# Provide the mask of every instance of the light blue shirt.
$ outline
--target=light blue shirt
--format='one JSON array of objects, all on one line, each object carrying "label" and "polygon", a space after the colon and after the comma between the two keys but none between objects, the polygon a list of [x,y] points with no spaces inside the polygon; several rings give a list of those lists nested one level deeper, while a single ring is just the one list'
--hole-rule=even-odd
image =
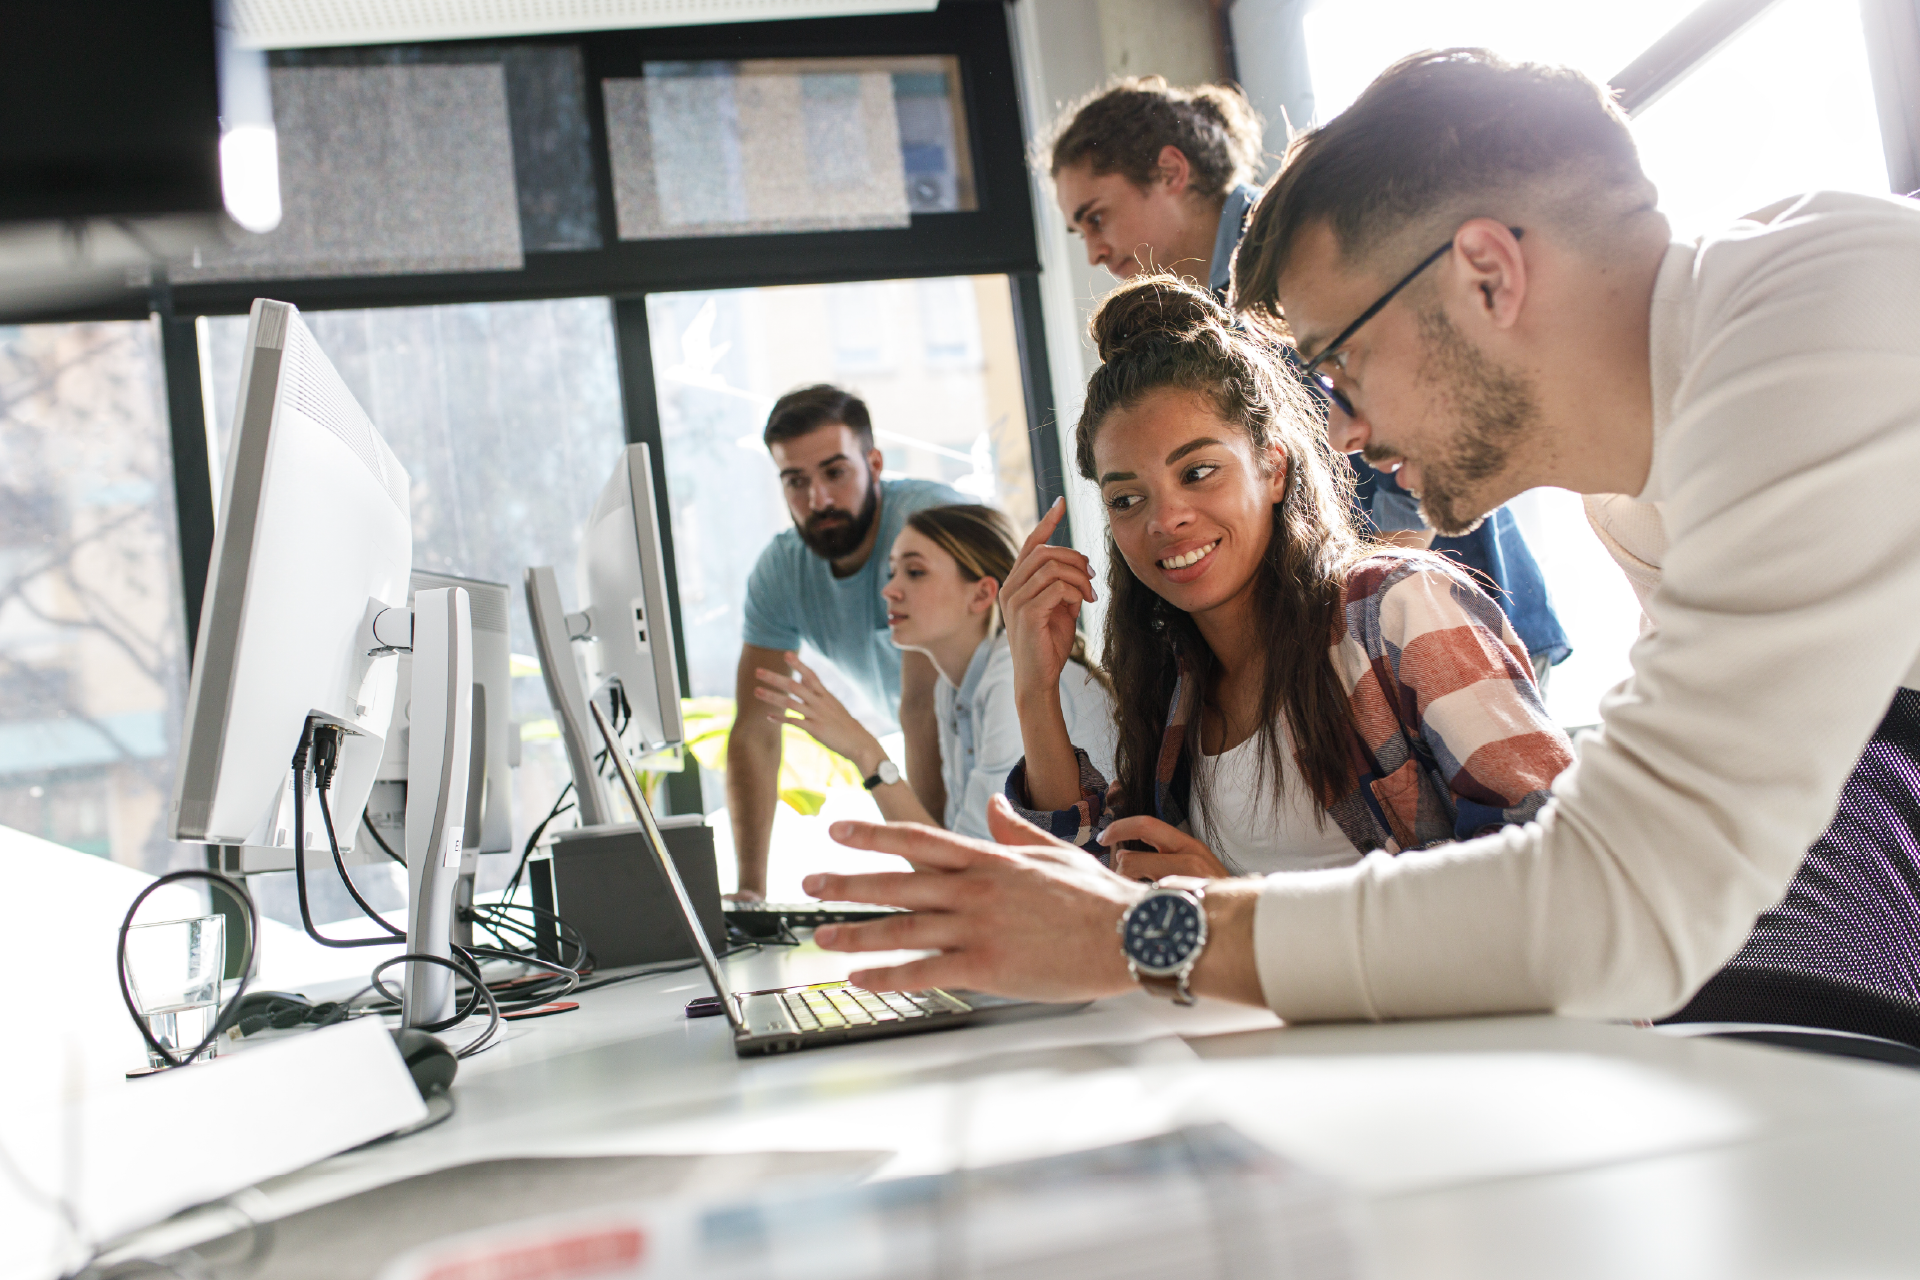
[{"label": "light blue shirt", "polygon": [[849,577],[835,578],[830,563],[806,546],[796,529],[782,530],[762,552],[748,580],[744,610],[743,643],[776,650],[797,650],[805,641],[821,652],[869,701],[875,711],[897,725],[900,691],[900,655],[886,627],[886,606],[879,593],[887,578],[889,553],[909,514],[925,508],[966,503],[971,500],[946,485],[926,480],[882,480],[878,538],[866,563]]},{"label": "light blue shirt", "polygon": [[[944,823],[951,832],[990,839],[986,821],[988,799],[1005,788],[1007,776],[1025,754],[1015,698],[1013,662],[1006,633],[1002,631],[980,643],[959,687],[941,675],[935,688],[940,753],[947,800]],[[1111,778],[1117,737],[1113,701],[1105,688],[1079,662],[1067,662],[1059,679],[1060,703],[1071,743],[1088,753],[1095,767]]]}]

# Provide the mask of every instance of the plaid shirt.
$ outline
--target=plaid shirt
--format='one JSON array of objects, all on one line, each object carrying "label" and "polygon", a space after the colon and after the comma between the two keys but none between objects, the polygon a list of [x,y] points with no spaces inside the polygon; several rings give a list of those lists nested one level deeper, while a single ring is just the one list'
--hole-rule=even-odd
[{"label": "plaid shirt", "polygon": [[[1331,659],[1348,696],[1351,715],[1349,745],[1356,785],[1326,811],[1357,850],[1399,852],[1467,838],[1533,818],[1549,798],[1552,780],[1573,761],[1569,740],[1547,715],[1532,677],[1527,651],[1501,609],[1465,575],[1443,560],[1382,550],[1355,565],[1346,582],[1341,631],[1331,646]],[[1038,827],[1105,859],[1100,833],[1117,816],[1108,782],[1077,747],[1082,798],[1067,810],[1035,812],[1027,800],[1024,760],[1009,774],[1005,793],[1018,811]],[[1184,830],[1191,786],[1185,731],[1197,699],[1191,674],[1183,668],[1176,682],[1155,774],[1153,815]]]}]

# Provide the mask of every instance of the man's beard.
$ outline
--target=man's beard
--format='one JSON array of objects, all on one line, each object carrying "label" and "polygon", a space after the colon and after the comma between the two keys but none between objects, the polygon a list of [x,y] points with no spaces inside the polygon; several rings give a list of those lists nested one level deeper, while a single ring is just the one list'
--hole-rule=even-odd
[{"label": "man's beard", "polygon": [[796,523],[796,529],[803,542],[817,555],[830,561],[846,557],[858,548],[866,537],[877,516],[880,488],[877,477],[869,489],[858,515],[850,516],[841,508],[833,507],[811,513],[804,524]]},{"label": "man's beard", "polygon": [[1516,450],[1537,435],[1541,417],[1535,392],[1529,382],[1500,368],[1462,338],[1443,313],[1436,310],[1420,317],[1427,353],[1420,372],[1421,382],[1441,388],[1454,416],[1454,437],[1438,460],[1420,462],[1422,478],[1419,506],[1423,520],[1442,536],[1458,537],[1475,531],[1495,505],[1476,493],[1487,481],[1506,471]]}]

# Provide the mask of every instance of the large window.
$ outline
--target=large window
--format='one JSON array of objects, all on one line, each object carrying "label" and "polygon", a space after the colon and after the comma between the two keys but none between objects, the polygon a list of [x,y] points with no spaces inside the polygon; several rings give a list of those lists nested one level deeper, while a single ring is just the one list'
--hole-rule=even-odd
[{"label": "large window", "polygon": [[1785,0],[1638,116],[1634,125],[1645,168],[1660,188],[1660,202],[1678,238],[1691,238],[1794,193],[1824,188],[1887,193],[1888,175],[1858,5],[1816,0]]},{"label": "large window", "polygon": [[[1645,169],[1658,187],[1676,238],[1690,238],[1788,195],[1821,187],[1886,192],[1887,178],[1858,5],[1832,0],[1783,0],[1645,110],[1633,125]],[[1304,20],[1316,118],[1324,121],[1347,106],[1374,76],[1402,55],[1428,48],[1483,44],[1510,58],[1571,64],[1604,84],[1692,8],[1669,0],[1621,0],[1605,5],[1552,4],[1529,0],[1463,0],[1440,6],[1424,0],[1332,0],[1313,9]],[[1579,499],[1561,490],[1539,490],[1517,499],[1512,506],[1544,572],[1575,653],[1554,670],[1548,689],[1548,708],[1564,726],[1596,723],[1599,698],[1630,671],[1627,650],[1639,631],[1639,605],[1588,526]]]},{"label": "large window", "polygon": [[[0,393],[10,507],[1,519],[0,821],[133,861],[199,860],[159,838],[185,688],[185,610],[203,589],[249,305],[261,293],[293,303],[411,475],[416,566],[508,583],[517,602],[524,567],[551,563],[570,607],[579,529],[627,439],[660,439],[692,692],[730,697],[743,574],[785,516],[757,438],[770,398],[800,381],[846,381],[872,402],[889,473],[941,478],[1030,522],[1036,507],[1028,431],[1049,409],[1030,274],[1038,268],[1012,50],[999,4],[946,4],[924,13],[277,52],[269,55],[284,212],[279,228],[171,266],[159,292],[136,280],[86,314],[140,323],[0,331]],[[515,714],[523,751],[513,787],[518,840],[545,814],[567,776],[521,605],[514,604]],[[344,898],[315,878],[323,921],[349,914]],[[383,908],[401,892],[367,867],[360,883]],[[260,884],[264,909],[284,917],[283,886]],[[650,340],[660,403],[635,398],[647,381]],[[149,792],[134,795],[128,771],[150,774]],[[1051,423],[1031,438],[1051,451]]]},{"label": "large window", "polygon": [[[648,315],[669,487],[689,684],[695,697],[733,698],[746,579],[767,541],[791,523],[761,432],[776,397],[798,386],[826,380],[852,389],[868,403],[887,475],[940,479],[975,500],[999,504],[1024,528],[1036,517],[1026,417],[1008,284],[1004,277],[963,277],[650,295]],[[811,820],[782,805],[774,845],[774,896],[797,894],[800,867],[825,853],[824,821],[878,813],[858,786],[829,788],[827,805]],[[888,730],[894,709],[873,709],[826,664],[822,678],[877,730]],[[717,787],[706,788],[708,808],[725,803]],[[722,813],[714,821],[723,846],[729,835]]]},{"label": "large window", "polygon": [[164,833],[187,684],[171,466],[157,336],[150,322],[0,327],[0,823],[152,872],[167,869],[175,854]]},{"label": "large window", "polygon": [[[528,565],[553,565],[567,607],[575,607],[575,563],[581,529],[625,442],[610,305],[604,298],[306,313],[304,318],[320,346],[405,466],[411,478],[415,568],[508,584],[511,644],[516,658],[513,716],[524,735],[513,791],[516,844],[538,823],[569,776],[534,653],[521,583]],[[211,317],[201,321],[212,457],[218,470],[231,431],[247,318]]]}]

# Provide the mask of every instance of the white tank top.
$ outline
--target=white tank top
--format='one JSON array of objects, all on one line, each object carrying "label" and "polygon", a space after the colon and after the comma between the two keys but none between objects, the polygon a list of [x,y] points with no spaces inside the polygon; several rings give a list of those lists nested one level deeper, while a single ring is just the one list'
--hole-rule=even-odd
[{"label": "white tank top", "polygon": [[1283,793],[1276,799],[1270,786],[1260,787],[1258,735],[1219,755],[1199,758],[1210,785],[1208,811],[1203,815],[1194,801],[1192,830],[1236,874],[1255,874],[1345,866],[1359,861],[1362,855],[1311,795],[1293,757],[1291,740],[1283,725],[1281,743],[1285,764]]}]

